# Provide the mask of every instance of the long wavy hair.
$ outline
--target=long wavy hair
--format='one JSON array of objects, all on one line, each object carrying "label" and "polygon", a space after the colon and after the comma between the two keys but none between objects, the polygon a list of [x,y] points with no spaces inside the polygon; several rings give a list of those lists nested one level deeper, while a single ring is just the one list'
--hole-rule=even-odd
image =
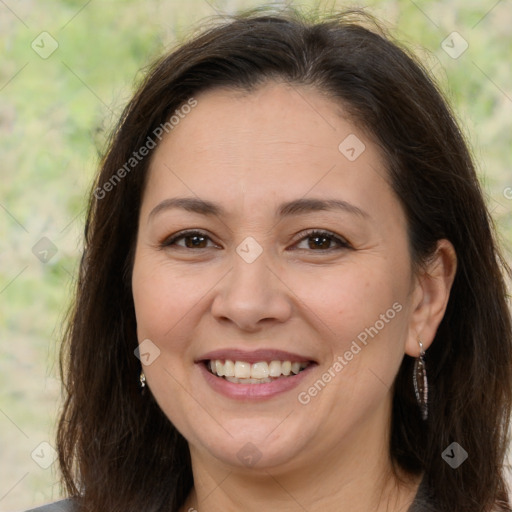
[{"label": "long wavy hair", "polygon": [[[391,184],[407,215],[411,258],[417,269],[431,257],[439,239],[449,239],[457,252],[458,267],[444,319],[426,356],[430,389],[428,421],[423,422],[412,388],[413,359],[405,355],[394,384],[389,452],[394,467],[416,476],[423,473],[441,512],[511,511],[504,475],[512,392],[512,333],[505,278],[510,272],[500,252],[468,147],[446,101],[424,68],[367,15],[358,11],[320,17],[288,10],[280,13],[259,11],[235,16],[209,27],[156,62],[125,109],[109,143],[90,196],[78,283],[61,352],[61,371],[65,389],[65,401],[58,428],[57,443],[64,484],[69,495],[76,496],[79,510],[119,512],[177,512],[193,486],[188,443],[158,407],[150,392],[142,397],[139,387],[140,361],[133,355],[137,342],[131,276],[140,205],[150,159],[149,155],[119,179],[112,179],[134,154],[183,104],[203,91],[221,87],[250,91],[271,79],[314,86],[342,105],[355,123],[372,136],[384,154]],[[470,456],[455,470],[443,460],[441,453],[455,440]]]}]

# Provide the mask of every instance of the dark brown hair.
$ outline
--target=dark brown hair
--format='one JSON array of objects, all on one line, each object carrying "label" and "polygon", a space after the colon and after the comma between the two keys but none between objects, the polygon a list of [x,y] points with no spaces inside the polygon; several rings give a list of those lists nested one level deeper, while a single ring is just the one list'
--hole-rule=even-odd
[{"label": "dark brown hair", "polygon": [[[412,260],[418,269],[432,254],[439,239],[450,239],[458,255],[458,267],[447,310],[426,358],[430,388],[429,419],[423,423],[411,383],[413,358],[405,356],[395,381],[389,450],[394,466],[414,475],[424,472],[440,512],[510,511],[503,473],[504,456],[507,448],[512,388],[512,336],[504,276],[509,271],[498,250],[491,221],[467,146],[448,106],[422,66],[378,27],[367,28],[369,17],[353,12],[315,19],[293,12],[276,14],[256,12],[232,18],[206,30],[157,61],[126,108],[112,137],[90,200],[78,286],[62,350],[61,367],[67,396],[58,428],[59,459],[67,492],[78,497],[83,511],[178,511],[193,485],[188,443],[161,411],[150,393],[141,397],[138,382],[141,362],[133,355],[137,344],[131,275],[139,212],[149,158],[142,160],[100,199],[98,194],[162,123],[166,123],[180,105],[205,90],[223,86],[249,91],[270,80],[312,85],[343,105],[355,122],[370,135],[383,150],[393,187],[406,212]],[[440,456],[450,443],[457,442],[468,452],[468,460],[454,470]]]}]

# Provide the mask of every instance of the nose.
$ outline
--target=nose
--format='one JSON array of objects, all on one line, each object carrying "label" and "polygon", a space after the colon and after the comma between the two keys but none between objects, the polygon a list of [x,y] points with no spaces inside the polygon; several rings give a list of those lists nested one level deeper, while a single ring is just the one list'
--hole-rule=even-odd
[{"label": "nose", "polygon": [[280,278],[277,272],[271,269],[263,253],[255,261],[248,263],[237,254],[233,254],[233,268],[216,288],[217,292],[212,303],[211,312],[217,320],[225,323],[229,322],[246,331],[257,331],[266,325],[267,327],[273,323],[282,323],[289,319],[292,313],[292,299],[290,290]]}]

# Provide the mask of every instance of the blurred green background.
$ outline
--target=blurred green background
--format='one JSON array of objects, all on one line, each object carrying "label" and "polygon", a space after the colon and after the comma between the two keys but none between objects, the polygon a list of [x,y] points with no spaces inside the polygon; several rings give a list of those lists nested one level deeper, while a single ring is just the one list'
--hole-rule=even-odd
[{"label": "blurred green background", "polygon": [[[59,498],[57,464],[52,464],[55,420],[60,403],[57,356],[63,317],[69,304],[82,241],[85,199],[108,133],[149,62],[194,30],[202,19],[260,5],[284,5],[284,2],[264,2],[236,0],[137,1],[127,0],[53,0],[49,3],[26,0],[1,0],[0,5],[0,331],[0,511],[19,510]],[[474,151],[482,182],[509,260],[512,237],[512,78],[512,6],[510,2],[454,0],[441,2],[398,0],[355,3],[329,1],[319,4],[328,9],[363,5],[389,25],[397,38],[419,55],[438,79],[454,107]],[[305,0],[292,5],[320,5]],[[468,47],[460,56],[454,57],[467,43]]]}]

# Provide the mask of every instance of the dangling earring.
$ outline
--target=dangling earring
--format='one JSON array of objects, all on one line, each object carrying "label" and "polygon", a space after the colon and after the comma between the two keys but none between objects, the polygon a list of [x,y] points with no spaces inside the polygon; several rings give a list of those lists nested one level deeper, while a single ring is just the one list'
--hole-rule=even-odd
[{"label": "dangling earring", "polygon": [[420,356],[415,360],[413,376],[413,380],[416,397],[422,415],[422,419],[426,420],[428,416],[428,385],[425,361],[424,359],[425,353],[421,340],[417,339],[420,347]]},{"label": "dangling earring", "polygon": [[140,385],[141,389],[145,388],[146,384],[146,380],[144,372],[141,370],[139,381],[140,381]]}]

